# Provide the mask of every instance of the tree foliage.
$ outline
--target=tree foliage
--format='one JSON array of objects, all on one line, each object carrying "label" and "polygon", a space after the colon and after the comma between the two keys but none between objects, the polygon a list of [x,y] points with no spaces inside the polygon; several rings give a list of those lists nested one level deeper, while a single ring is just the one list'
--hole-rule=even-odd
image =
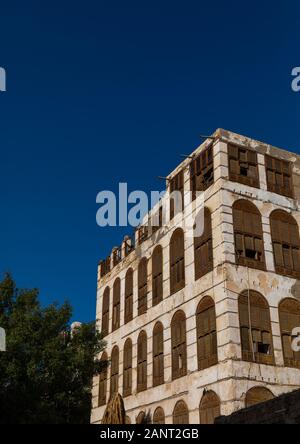
[{"label": "tree foliage", "polygon": [[98,359],[99,353],[104,349],[104,344],[94,322],[84,324],[71,335],[70,322],[72,311],[70,304],[66,302],[60,306],[55,303],[46,307],[42,307],[38,298],[39,294],[38,290],[18,290],[11,276],[7,273],[0,284],[0,326],[6,330],[6,352],[0,352],[0,424],[31,423],[88,423],[90,418],[92,377],[101,371],[106,363]]}]

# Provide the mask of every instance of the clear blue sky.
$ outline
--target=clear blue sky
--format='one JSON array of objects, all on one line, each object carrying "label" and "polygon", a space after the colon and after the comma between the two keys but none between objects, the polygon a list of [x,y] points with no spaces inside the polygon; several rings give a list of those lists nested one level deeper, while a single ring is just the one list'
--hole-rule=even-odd
[{"label": "clear blue sky", "polygon": [[90,1],[11,1],[1,3],[0,34],[0,65],[7,70],[7,92],[0,94],[0,182],[1,204],[0,231],[0,271],[12,271],[19,287],[39,287],[43,303],[69,298],[74,307],[74,318],[85,321],[94,319],[97,260],[107,255],[111,247],[120,243],[126,229],[101,229],[95,224],[96,194],[103,189],[116,190],[120,181],[128,182],[129,189],[158,190],[164,185],[155,178],[167,174],[181,161],[180,154],[191,152],[201,141],[199,136],[221,127],[294,151],[300,150],[300,94],[291,91],[291,69],[300,65],[300,3],[295,1],[254,1],[247,3],[239,1]]}]

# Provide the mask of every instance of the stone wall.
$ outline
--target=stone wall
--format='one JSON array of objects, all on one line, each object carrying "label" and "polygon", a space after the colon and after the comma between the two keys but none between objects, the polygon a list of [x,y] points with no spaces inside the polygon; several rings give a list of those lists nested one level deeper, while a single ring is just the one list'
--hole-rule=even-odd
[{"label": "stone wall", "polygon": [[[263,153],[267,152],[294,161],[295,187],[299,182],[299,158],[295,155],[223,130],[216,130],[214,143],[214,184],[204,192],[204,200],[212,215],[214,270],[198,280],[194,281],[194,258],[193,239],[185,235],[185,267],[186,287],[170,296],[169,275],[169,244],[172,233],[182,221],[179,215],[138,246],[105,276],[101,278],[98,272],[97,315],[100,329],[101,325],[103,291],[108,285],[111,289],[110,306],[112,305],[112,289],[114,281],[118,276],[121,280],[121,327],[106,337],[107,351],[109,356],[114,345],[118,345],[120,353],[119,366],[119,391],[122,395],[123,346],[127,338],[131,337],[133,345],[133,394],[124,399],[127,414],[133,423],[140,410],[149,410],[153,413],[158,405],[164,409],[167,423],[172,423],[172,412],[177,401],[183,398],[189,409],[190,423],[199,423],[199,403],[205,390],[214,390],[221,400],[221,415],[228,415],[244,406],[246,391],[252,387],[262,385],[270,389],[275,396],[300,387],[300,370],[283,367],[283,363],[278,314],[278,303],[285,297],[299,297],[298,281],[275,274],[270,231],[269,216],[274,208],[283,208],[290,212],[300,224],[299,201],[267,192]],[[237,301],[239,293],[248,288],[259,291],[267,298],[270,307],[276,366],[245,362],[241,360],[240,336]],[[249,199],[258,207],[262,216],[267,272],[235,265],[235,256],[232,211],[232,203],[241,197]],[[198,303],[207,294],[215,301],[216,313],[218,350],[218,364],[199,372],[197,368],[196,319],[195,314]],[[145,314],[137,316],[137,269],[139,261],[144,256],[149,259],[157,243],[163,247],[163,301],[152,308],[152,298],[151,259],[148,264],[148,309]],[[258,152],[260,190],[228,181],[227,141],[255,148]],[[179,308],[185,312],[187,323],[187,376],[171,381],[171,347],[170,326],[172,317]],[[154,325],[158,320],[162,322],[164,329],[164,358],[165,384],[152,388],[152,333]],[[145,330],[147,334],[148,390],[136,394],[137,337],[141,330]],[[124,292],[125,274],[130,266],[134,271],[134,295],[133,320],[124,325]],[[170,178],[183,167],[185,182],[185,220],[197,213],[197,201],[190,201],[188,158],[171,173]],[[98,377],[94,380],[91,422],[96,423],[101,421],[105,406],[98,407]],[[196,150],[196,154],[204,149],[211,141],[207,140]],[[110,308],[110,332],[112,312]]]}]

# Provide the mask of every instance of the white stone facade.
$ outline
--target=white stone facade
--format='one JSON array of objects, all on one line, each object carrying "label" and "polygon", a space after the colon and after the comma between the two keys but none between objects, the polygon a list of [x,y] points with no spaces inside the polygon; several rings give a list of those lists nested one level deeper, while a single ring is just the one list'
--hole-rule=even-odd
[{"label": "white stone facade", "polygon": [[[285,296],[300,299],[300,286],[298,280],[276,274],[275,270],[270,231],[269,215],[275,209],[284,209],[293,215],[300,225],[299,199],[300,195],[300,158],[296,155],[224,130],[216,130],[213,141],[208,139],[196,150],[196,154],[213,142],[214,164],[214,183],[204,193],[205,206],[211,211],[213,240],[213,270],[195,281],[194,274],[194,254],[193,239],[185,235],[185,288],[170,296],[169,242],[172,234],[179,222],[180,214],[138,246],[106,275],[102,279],[98,273],[97,318],[101,329],[103,291],[108,285],[111,289],[110,306],[110,332],[106,338],[107,346],[106,350],[109,357],[114,344],[119,346],[119,391],[122,395],[123,373],[123,347],[127,338],[131,338],[133,346],[132,383],[133,395],[124,398],[126,413],[134,424],[139,411],[153,411],[160,406],[164,409],[166,423],[172,423],[172,414],[176,401],[183,399],[189,408],[189,423],[199,423],[199,404],[205,390],[212,390],[221,398],[221,415],[227,415],[245,406],[245,394],[253,386],[265,386],[276,396],[300,387],[300,369],[284,367],[278,313],[278,304]],[[275,366],[242,361],[238,308],[238,295],[248,288],[260,292],[269,302],[274,348]],[[232,213],[232,203],[241,198],[248,199],[256,205],[262,216],[266,271],[236,265]],[[198,372],[195,310],[199,302],[205,295],[211,296],[215,302],[218,351],[218,364]],[[157,243],[163,247],[163,301],[152,308],[151,260],[148,264],[148,311],[138,317],[137,304],[137,269],[139,261],[144,256],[150,258]],[[229,181],[227,147],[228,141],[254,149],[258,154],[260,188],[255,188]],[[264,153],[293,162],[293,180],[295,200],[267,191]],[[171,318],[178,309],[184,310],[186,317],[187,359],[187,375],[173,381],[171,377]],[[152,388],[152,333],[154,325],[159,320],[164,326],[164,384]],[[147,332],[147,391],[136,393],[137,338],[142,329]],[[125,274],[130,266],[134,271],[134,291],[133,320],[124,325],[124,292]],[[120,328],[111,333],[112,301],[113,283],[118,276],[121,280]],[[106,406],[98,406],[99,377],[94,377],[91,423],[100,423]],[[184,167],[185,191],[190,189],[188,158],[171,173],[169,178]],[[195,207],[195,201],[191,203],[188,193],[185,197],[184,219],[189,216]],[[108,372],[107,399],[109,398],[109,368]]]}]

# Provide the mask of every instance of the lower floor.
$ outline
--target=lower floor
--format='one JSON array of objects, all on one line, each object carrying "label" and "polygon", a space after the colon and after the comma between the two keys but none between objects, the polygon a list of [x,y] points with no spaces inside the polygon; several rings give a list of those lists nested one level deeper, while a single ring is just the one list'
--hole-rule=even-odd
[{"label": "lower floor", "polygon": [[[144,422],[172,424],[186,424],[213,423],[215,418],[221,415],[227,416],[240,409],[271,399],[280,395],[300,388],[300,369],[281,367],[238,360],[228,360],[201,371],[190,372],[185,376],[172,381],[129,396],[124,398],[127,422],[132,424]],[[105,409],[105,405],[99,406],[95,405],[96,399],[94,399],[91,419],[91,423],[100,423]],[[94,387],[94,394],[98,389]]]}]

